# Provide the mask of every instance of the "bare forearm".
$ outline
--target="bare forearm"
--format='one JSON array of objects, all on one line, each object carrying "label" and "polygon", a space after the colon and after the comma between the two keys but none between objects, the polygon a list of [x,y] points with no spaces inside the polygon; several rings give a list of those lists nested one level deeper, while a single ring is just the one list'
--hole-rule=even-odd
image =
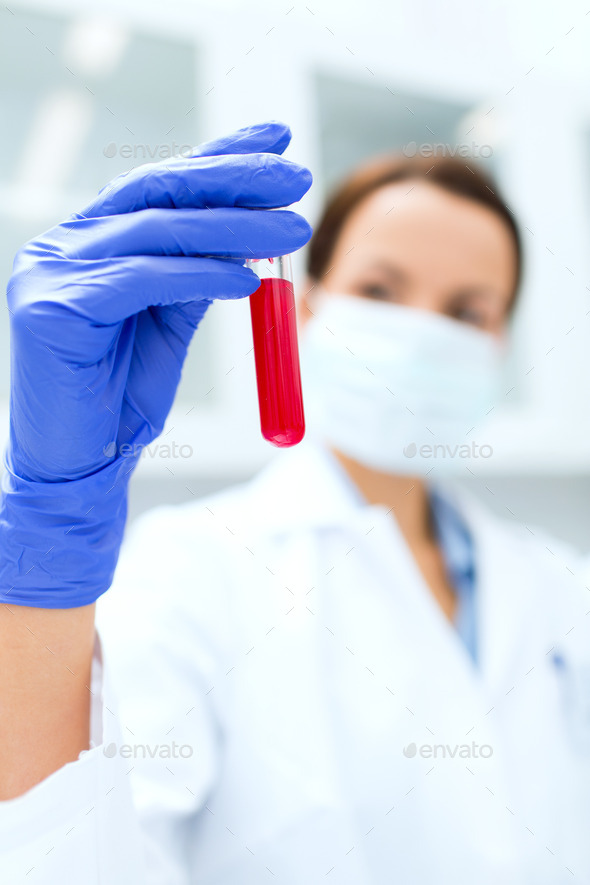
[{"label": "bare forearm", "polygon": [[76,760],[80,752],[89,746],[90,681],[94,636],[94,605],[70,609],[44,609],[0,604],[0,800],[10,799],[23,793],[68,762]]}]

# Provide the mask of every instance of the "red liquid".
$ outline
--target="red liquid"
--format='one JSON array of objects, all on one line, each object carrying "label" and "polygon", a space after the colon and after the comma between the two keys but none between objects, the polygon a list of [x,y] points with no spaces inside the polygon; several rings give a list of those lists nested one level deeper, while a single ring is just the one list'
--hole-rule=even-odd
[{"label": "red liquid", "polygon": [[297,337],[295,303],[292,285],[284,279],[265,278],[258,289],[250,297],[250,302],[261,428],[262,436],[274,445],[281,447],[291,446],[301,441],[305,431],[299,357]]}]

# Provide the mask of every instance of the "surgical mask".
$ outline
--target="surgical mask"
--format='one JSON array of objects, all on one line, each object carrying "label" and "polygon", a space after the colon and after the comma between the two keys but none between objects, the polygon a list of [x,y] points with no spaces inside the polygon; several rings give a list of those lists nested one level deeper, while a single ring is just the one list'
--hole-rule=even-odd
[{"label": "surgical mask", "polygon": [[504,346],[494,335],[431,311],[351,295],[322,292],[318,306],[300,333],[300,357],[307,432],[370,468],[397,474],[426,475],[433,471],[447,473],[463,472],[472,457],[485,459],[491,455],[491,446],[477,437],[477,432],[499,395]]}]

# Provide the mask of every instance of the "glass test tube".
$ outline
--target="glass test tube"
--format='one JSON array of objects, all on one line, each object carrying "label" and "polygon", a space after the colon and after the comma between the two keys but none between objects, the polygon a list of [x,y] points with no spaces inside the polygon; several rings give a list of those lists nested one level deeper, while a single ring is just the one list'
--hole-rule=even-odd
[{"label": "glass test tube", "polygon": [[261,431],[264,438],[277,447],[287,447],[297,444],[304,436],[305,428],[296,322],[296,316],[290,255],[262,259],[247,259],[245,265],[256,272],[261,281],[260,286],[250,297],[250,302]]}]

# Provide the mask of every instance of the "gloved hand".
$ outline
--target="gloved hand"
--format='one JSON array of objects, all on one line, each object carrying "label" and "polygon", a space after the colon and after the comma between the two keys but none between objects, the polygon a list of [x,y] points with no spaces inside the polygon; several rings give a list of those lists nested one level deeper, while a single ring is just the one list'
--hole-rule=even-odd
[{"label": "gloved hand", "polygon": [[[241,298],[256,291],[260,279],[242,264],[245,258],[291,253],[306,243],[312,232],[304,218],[289,210],[264,211],[297,202],[312,184],[310,171],[279,156],[291,141],[288,127],[272,120],[198,147],[191,157],[142,166],[114,179],[85,210],[23,246],[17,255],[8,288],[11,329],[10,439],[6,454],[0,506],[0,602],[47,608],[67,608],[89,604],[110,587],[124,530],[128,480],[142,449],[160,433],[173,401],[190,339],[213,298]],[[124,444],[135,456],[120,455]]]}]

